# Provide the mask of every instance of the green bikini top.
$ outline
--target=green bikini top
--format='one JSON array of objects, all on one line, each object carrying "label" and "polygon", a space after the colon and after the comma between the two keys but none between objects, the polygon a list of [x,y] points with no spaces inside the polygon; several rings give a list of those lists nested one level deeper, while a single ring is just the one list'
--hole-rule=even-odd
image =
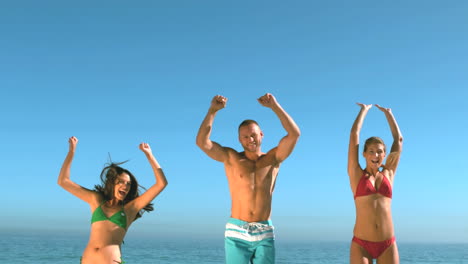
[{"label": "green bikini top", "polygon": [[127,228],[127,219],[123,206],[122,209],[111,216],[109,217],[106,216],[101,207],[102,204],[95,208],[97,209],[93,212],[91,220],[91,224],[98,221],[103,221],[107,220],[125,229]]}]

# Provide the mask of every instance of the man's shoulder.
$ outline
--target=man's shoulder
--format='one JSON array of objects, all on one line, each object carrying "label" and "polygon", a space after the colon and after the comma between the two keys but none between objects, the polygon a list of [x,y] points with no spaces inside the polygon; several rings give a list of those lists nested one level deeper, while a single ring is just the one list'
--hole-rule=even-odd
[{"label": "man's shoulder", "polygon": [[230,147],[223,147],[225,151],[229,153],[230,154],[235,154],[239,155],[244,152],[239,152],[236,150]]}]

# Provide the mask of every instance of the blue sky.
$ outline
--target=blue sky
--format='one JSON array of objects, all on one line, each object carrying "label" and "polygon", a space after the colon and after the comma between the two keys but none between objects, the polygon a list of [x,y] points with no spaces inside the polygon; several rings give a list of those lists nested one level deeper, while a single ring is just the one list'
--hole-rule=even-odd
[{"label": "blue sky", "polygon": [[[241,149],[237,139],[237,126],[245,118],[257,119],[265,134],[263,151],[273,148],[285,133],[273,112],[259,105],[255,99],[268,92],[272,93],[302,129],[302,136],[293,154],[282,165],[275,189],[272,215],[278,238],[284,241],[351,240],[355,216],[353,198],[346,171],[348,137],[352,123],[359,110],[355,102],[378,104],[392,109],[405,139],[402,157],[394,185],[393,216],[398,241],[447,242],[468,242],[468,215],[466,193],[468,182],[466,169],[468,74],[468,3],[461,1],[442,2],[438,1],[179,1],[83,1],[75,3],[60,1],[16,1],[2,4],[0,11],[0,69],[1,105],[0,158],[2,166],[2,201],[1,230],[87,233],[91,214],[87,205],[63,190],[55,182],[68,148],[67,139],[74,135],[80,140],[72,169],[72,180],[90,189],[98,181],[100,172],[110,154],[115,161],[131,160],[126,164],[144,186],[150,186],[154,180],[151,169],[137,145],[143,141],[148,142],[167,175],[169,186],[154,202],[156,210],[133,224],[127,236],[222,238],[224,226],[229,216],[230,198],[222,164],[210,159],[195,146],[196,133],[214,95],[219,94],[229,97],[228,105],[216,117],[212,138],[223,145]],[[391,135],[383,114],[373,107],[365,120],[361,137],[380,136],[390,145]]]}]

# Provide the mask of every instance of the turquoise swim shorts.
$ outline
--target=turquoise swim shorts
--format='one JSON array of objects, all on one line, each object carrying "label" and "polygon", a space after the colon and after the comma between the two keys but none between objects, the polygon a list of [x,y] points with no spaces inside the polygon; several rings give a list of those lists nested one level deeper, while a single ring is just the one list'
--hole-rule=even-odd
[{"label": "turquoise swim shorts", "polygon": [[226,264],[270,264],[275,263],[274,228],[270,220],[258,222],[247,222],[231,217],[226,225],[225,236],[225,246]]}]

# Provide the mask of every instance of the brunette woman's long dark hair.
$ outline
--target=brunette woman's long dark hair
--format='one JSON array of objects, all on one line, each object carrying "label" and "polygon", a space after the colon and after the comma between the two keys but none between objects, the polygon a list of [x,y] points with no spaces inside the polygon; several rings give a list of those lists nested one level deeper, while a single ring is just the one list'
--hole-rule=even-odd
[{"label": "brunette woman's long dark hair", "polygon": [[[122,162],[118,163],[111,162],[105,167],[103,169],[100,176],[101,180],[101,185],[95,185],[94,190],[100,194],[106,202],[114,198],[114,187],[116,183],[117,177],[123,173],[129,174],[131,180],[131,184],[130,189],[128,193],[123,202],[123,205],[135,199],[140,195],[139,189],[147,190],[145,188],[139,185],[136,179],[132,173],[126,169],[119,166],[127,161]],[[152,202],[150,203],[137,213],[137,214],[134,220],[140,218],[144,212],[144,211],[149,212],[154,210]]]}]

